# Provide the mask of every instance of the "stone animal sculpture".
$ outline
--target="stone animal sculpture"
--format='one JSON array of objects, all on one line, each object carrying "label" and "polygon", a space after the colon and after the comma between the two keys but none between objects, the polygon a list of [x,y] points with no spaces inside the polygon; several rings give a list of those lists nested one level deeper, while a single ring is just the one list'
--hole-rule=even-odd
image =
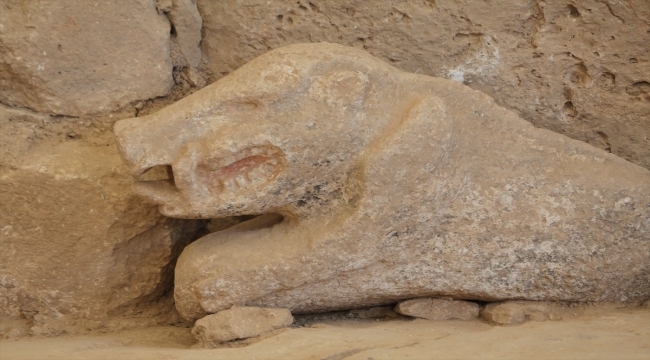
[{"label": "stone animal sculpture", "polygon": [[491,301],[509,299],[585,301],[623,301],[650,297],[650,172],[602,150],[549,131],[537,129],[484,94],[453,81],[402,72],[360,50],[330,43],[292,45],[268,52],[215,83],[152,115],[116,122],[115,133],[123,158],[136,176],[160,164],[171,168],[171,179],[134,183],[135,192],[159,205],[160,211],[167,216],[185,218],[215,218],[235,215],[266,214],[232,228],[203,237],[184,249],[176,267],[175,295],[178,311],[191,320],[238,305],[290,308],[296,314],[388,304],[406,298],[434,296]]}]

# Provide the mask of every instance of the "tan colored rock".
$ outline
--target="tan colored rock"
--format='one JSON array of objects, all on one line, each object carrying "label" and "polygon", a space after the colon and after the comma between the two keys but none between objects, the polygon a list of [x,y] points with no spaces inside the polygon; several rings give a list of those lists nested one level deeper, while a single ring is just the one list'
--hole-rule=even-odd
[{"label": "tan colored rock", "polygon": [[526,321],[536,321],[557,320],[562,319],[561,312],[557,306],[551,304],[540,302],[509,301],[509,302],[490,303],[483,308],[480,313],[480,317],[491,323],[501,325],[515,325],[523,323]]},{"label": "tan colored rock", "polygon": [[17,317],[0,317],[0,339],[17,339],[25,337],[29,335],[30,327],[26,319]]},{"label": "tan colored rock", "polygon": [[201,60],[201,50],[199,46],[201,39],[202,20],[197,8],[194,0],[174,0],[172,9],[169,13],[169,18],[174,27],[176,36],[174,38],[178,45],[187,65],[192,68],[196,68],[199,64]]},{"label": "tan colored rock", "polygon": [[458,300],[434,299],[413,299],[398,303],[394,310],[398,313],[404,315],[432,320],[449,320],[453,319],[470,320],[477,318],[479,314],[479,307],[477,303]]},{"label": "tan colored rock", "polygon": [[0,102],[11,106],[24,107],[47,113],[75,115],[112,111],[134,101],[167,95],[173,84],[170,50],[170,25],[166,15],[157,13],[153,0],[88,1],[52,0],[25,1],[17,0],[5,0],[0,7]]},{"label": "tan colored rock", "polygon": [[327,41],[362,49],[404,71],[458,80],[495,98],[497,104],[515,112],[535,125],[586,142],[650,169],[650,48],[650,12],[648,0],[631,0],[623,2],[608,2],[591,0],[559,1],[481,1],[466,2],[453,0],[418,1],[386,0],[381,1],[341,0],[239,0],[225,1],[197,0],[204,22],[204,36],[202,47],[212,73],[211,82],[218,80],[256,57],[274,49],[291,44]]},{"label": "tan colored rock", "polygon": [[[84,321],[93,321],[111,316],[133,314],[138,306],[155,300],[171,287],[174,262],[183,246],[193,239],[199,223],[167,218],[159,214],[155,207],[140,200],[130,190],[131,179],[124,171],[119,154],[113,145],[93,146],[81,140],[70,140],[60,143],[42,142],[30,147],[9,147],[18,157],[8,157],[1,160],[11,162],[0,168],[0,297],[0,315],[23,316],[30,320],[32,333],[50,335],[69,332],[71,327],[78,326],[85,330]],[[107,323],[95,322],[97,326],[109,327]]]},{"label": "tan colored rock", "polygon": [[255,337],[277,329],[288,327],[293,323],[293,317],[288,309],[244,307],[234,306],[231,308],[199,319],[192,330],[192,333],[196,338],[199,343],[207,347],[214,347],[221,343],[233,340]]},{"label": "tan colored rock", "polygon": [[118,145],[134,175],[156,166],[171,166],[173,180],[135,183],[137,193],[159,205],[160,212],[172,217],[203,218],[276,213],[284,220],[246,228],[246,223],[204,237],[185,248],[176,266],[175,293],[177,307],[182,315],[191,320],[240,304],[264,307],[281,307],[304,313],[377,306],[403,299],[431,296],[483,300],[511,299],[584,301],[631,300],[649,296],[650,218],[650,171],[587,144],[535,127],[496,104],[491,98],[454,81],[402,72],[360,50],[326,43],[291,45],[257,58],[225,78],[156,113],[144,117],[119,121],[115,126]]},{"label": "tan colored rock", "polygon": [[481,312],[481,317],[493,323],[501,325],[513,325],[522,323],[526,320],[523,307],[515,304],[503,303],[491,303]]}]

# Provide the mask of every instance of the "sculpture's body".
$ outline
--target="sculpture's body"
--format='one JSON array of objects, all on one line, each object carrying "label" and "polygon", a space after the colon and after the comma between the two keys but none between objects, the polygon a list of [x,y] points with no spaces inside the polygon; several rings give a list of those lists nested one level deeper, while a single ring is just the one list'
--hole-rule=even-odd
[{"label": "sculpture's body", "polygon": [[175,294],[179,311],[189,320],[227,308],[234,304],[285,307],[300,312],[336,310],[389,303],[399,299],[436,295],[467,299],[516,299],[593,301],[650,297],[650,172],[603,151],[531,125],[496,104],[487,96],[452,81],[401,72],[361,51],[332,44],[300,44],[272,51],[201,91],[151,116],[119,122],[114,129],[124,158],[137,174],[157,165],[172,165],[175,182],[136,183],[136,191],[159,204],[162,213],[174,217],[218,217],[232,215],[274,213],[284,215],[284,221],[273,225],[272,215],[255,219],[248,224],[206,236],[186,248],[177,264]]}]

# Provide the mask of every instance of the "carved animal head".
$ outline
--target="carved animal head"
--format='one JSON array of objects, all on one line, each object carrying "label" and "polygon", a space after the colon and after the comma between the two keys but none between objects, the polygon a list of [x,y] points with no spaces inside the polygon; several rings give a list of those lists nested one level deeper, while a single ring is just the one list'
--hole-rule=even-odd
[{"label": "carved animal head", "polygon": [[158,204],[161,212],[167,216],[187,218],[205,218],[274,212],[299,217],[325,213],[336,207],[349,205],[355,196],[349,192],[360,175],[364,149],[404,110],[399,103],[389,108],[384,104],[392,100],[380,97],[391,87],[396,70],[361,51],[333,44],[324,44],[318,48],[295,45],[275,50],[257,58],[221,80],[154,114],[117,122],[114,129],[121,155],[136,177],[156,166],[167,165],[173,174],[169,180],[135,182],[134,189],[138,194]]}]

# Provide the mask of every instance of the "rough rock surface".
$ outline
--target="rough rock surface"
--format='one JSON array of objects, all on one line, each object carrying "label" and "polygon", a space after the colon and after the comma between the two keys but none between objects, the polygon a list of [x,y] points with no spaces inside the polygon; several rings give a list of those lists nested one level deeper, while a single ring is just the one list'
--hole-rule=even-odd
[{"label": "rough rock surface", "polygon": [[452,319],[469,320],[477,318],[479,314],[479,306],[477,303],[457,300],[433,299],[413,299],[398,303],[394,310],[398,313],[404,315],[432,320],[448,320]]},{"label": "rough rock surface", "polygon": [[284,307],[300,313],[383,305],[402,299],[430,296],[488,300],[508,299],[589,301],[642,299],[649,296],[650,216],[650,172],[605,151],[552,132],[536,128],[498,105],[488,96],[454,81],[402,72],[360,50],[327,43],[293,45],[265,54],[218,82],[158,112],[142,118],[118,121],[114,128],[123,157],[135,175],[161,164],[172,168],[173,180],[135,183],[138,194],[158,204],[162,214],[175,217],[213,217],[270,213],[267,219],[247,228],[245,224],[205,236],[185,249],[176,266],[175,296],[180,313],[190,320],[240,304],[265,307]]},{"label": "rough rock surface", "polygon": [[562,311],[559,306],[542,302],[516,301],[491,303],[484,307],[480,313],[481,317],[491,323],[501,325],[513,325],[520,324],[529,320],[535,321],[558,320],[562,318]]},{"label": "rough rock surface", "polygon": [[199,46],[201,39],[202,20],[194,0],[175,0],[169,12],[169,18],[173,25],[176,35],[174,39],[178,45],[183,56],[187,66],[194,68],[198,66],[201,60],[201,50]]},{"label": "rough rock surface", "polygon": [[293,322],[293,317],[288,309],[244,307],[234,306],[231,308],[205,317],[198,320],[192,330],[192,334],[195,336],[199,343],[207,347],[213,347],[221,343],[233,340],[255,337],[274,330],[290,326]]},{"label": "rough rock surface", "polygon": [[0,5],[0,90],[0,102],[11,106],[24,107],[47,113],[74,115],[112,111],[134,101],[167,95],[173,84],[170,50],[170,22],[164,14],[158,14],[152,0],[85,1],[53,0],[24,1],[20,0],[4,0]]},{"label": "rough rock surface", "polygon": [[267,51],[289,44],[326,41],[360,48],[404,71],[458,80],[493,97],[499,105],[515,112],[539,128],[545,128],[591,144],[650,169],[650,25],[650,2],[645,0],[607,1],[598,0],[548,1],[515,0],[511,1],[403,0],[368,1],[358,0],[243,0],[221,1],[199,0],[198,5],[204,20],[203,52],[208,58],[213,82]]},{"label": "rough rock surface", "polygon": [[155,207],[142,201],[130,189],[131,179],[124,169],[119,155],[113,143],[96,144],[73,138],[62,142],[38,140],[39,133],[54,137],[42,128],[51,121],[48,117],[17,110],[0,109],[0,122],[3,129],[0,174],[0,304],[0,316],[21,316],[30,319],[33,333],[50,334],[68,330],[77,319],[99,319],[132,313],[137,306],[160,297],[171,286],[174,262],[183,246],[192,240],[198,226],[197,222],[172,219],[160,215]]}]

